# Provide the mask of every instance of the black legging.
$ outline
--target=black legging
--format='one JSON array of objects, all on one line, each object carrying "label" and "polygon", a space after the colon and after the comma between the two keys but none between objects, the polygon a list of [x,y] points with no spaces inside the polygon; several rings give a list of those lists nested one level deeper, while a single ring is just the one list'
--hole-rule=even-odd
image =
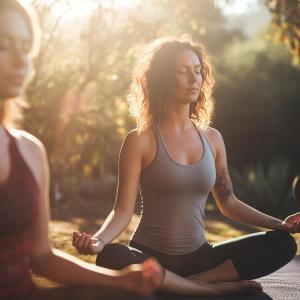
[{"label": "black legging", "polygon": [[141,263],[147,258],[152,256],[156,258],[164,268],[184,277],[206,271],[216,266],[229,259],[231,259],[242,280],[243,279],[252,279],[264,276],[273,272],[282,267],[294,257],[297,251],[297,245],[295,241],[289,234],[282,231],[270,231],[266,232],[260,232],[247,235],[220,243],[212,244],[206,243],[197,250],[191,253],[183,255],[175,255],[165,254],[148,248],[132,241],[130,243],[130,247],[120,244],[110,244],[105,246],[101,253],[97,256],[96,265],[113,269],[120,269],[134,263]]}]

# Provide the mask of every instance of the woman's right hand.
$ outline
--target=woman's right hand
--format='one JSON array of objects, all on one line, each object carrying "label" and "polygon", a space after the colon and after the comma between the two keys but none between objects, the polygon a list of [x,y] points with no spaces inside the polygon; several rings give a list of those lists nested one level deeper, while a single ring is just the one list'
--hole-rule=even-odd
[{"label": "woman's right hand", "polygon": [[73,238],[72,245],[78,250],[79,254],[91,255],[100,253],[103,249],[104,248],[104,244],[96,238],[89,234],[77,232],[78,231],[74,232],[73,233]]},{"label": "woman's right hand", "polygon": [[117,283],[127,290],[131,290],[142,295],[146,295],[152,292],[162,284],[164,277],[164,273],[163,269],[159,264],[154,258],[150,258],[140,264],[129,265],[129,266],[119,271],[120,280]]}]

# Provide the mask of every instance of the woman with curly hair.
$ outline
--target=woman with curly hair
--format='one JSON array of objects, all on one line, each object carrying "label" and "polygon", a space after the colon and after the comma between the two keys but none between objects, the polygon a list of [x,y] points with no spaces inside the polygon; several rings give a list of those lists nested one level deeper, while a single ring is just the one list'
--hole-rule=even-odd
[{"label": "woman with curly hair", "polygon": [[[73,245],[82,253],[98,253],[96,264],[103,266],[118,269],[134,262],[141,262],[149,256],[155,256],[165,269],[165,277],[161,289],[172,293],[195,295],[219,295],[262,290],[261,284],[251,280],[263,276],[280,268],[294,257],[297,247],[295,242],[289,233],[300,232],[300,222],[294,222],[296,215],[289,217],[284,221],[271,217],[241,202],[234,194],[228,170],[225,147],[221,134],[216,129],[209,127],[213,110],[213,102],[211,96],[214,80],[209,62],[203,46],[188,40],[180,40],[169,38],[164,38],[155,41],[146,48],[135,69],[132,85],[132,112],[136,119],[137,127],[127,135],[121,149],[119,161],[119,180],[115,206],[98,232],[92,236],[84,233],[74,232]],[[272,230],[248,235],[236,239],[214,244],[209,243],[205,236],[205,203],[211,190],[222,214],[237,221],[267,228]],[[130,247],[119,244],[110,244],[128,225],[132,217],[138,192],[142,193],[143,209],[141,219],[130,241]]]},{"label": "woman with curly hair", "polygon": [[[61,251],[52,249],[48,237],[49,205],[49,176],[46,152],[41,142],[35,137],[24,131],[15,129],[12,120],[15,114],[11,109],[12,104],[16,103],[28,74],[34,50],[36,50],[36,29],[33,16],[18,0],[0,0],[0,7],[0,298],[10,298],[17,295],[35,297],[31,294],[35,289],[29,270],[29,267],[38,274],[59,282],[67,284],[105,286],[114,291],[117,287],[143,294],[149,293],[160,284],[162,277],[160,267],[154,260],[149,260],[142,264],[127,267],[119,271],[98,267],[78,259]],[[108,300],[110,291],[106,291],[106,298]],[[127,299],[126,294],[122,293],[123,297]],[[135,296],[131,294],[130,299]]]}]

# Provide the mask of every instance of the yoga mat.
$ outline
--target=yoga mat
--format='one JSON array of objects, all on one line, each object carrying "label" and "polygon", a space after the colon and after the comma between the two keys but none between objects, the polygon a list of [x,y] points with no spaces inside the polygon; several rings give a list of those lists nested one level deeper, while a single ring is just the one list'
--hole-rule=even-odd
[{"label": "yoga mat", "polygon": [[268,294],[272,299],[281,300],[279,299],[286,300],[300,300],[300,256],[297,256],[288,264],[276,272],[267,276],[263,277],[257,280],[264,286],[264,292]]}]

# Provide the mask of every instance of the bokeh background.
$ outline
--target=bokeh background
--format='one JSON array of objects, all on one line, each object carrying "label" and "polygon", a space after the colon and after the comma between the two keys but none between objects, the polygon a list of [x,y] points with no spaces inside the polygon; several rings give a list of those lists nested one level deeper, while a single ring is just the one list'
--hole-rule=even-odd
[{"label": "bokeh background", "polygon": [[119,149],[127,131],[136,127],[129,115],[127,102],[132,69],[137,56],[146,44],[156,38],[167,35],[178,36],[186,34],[205,45],[211,58],[217,83],[214,90],[215,112],[212,126],[216,127],[224,136],[235,193],[248,203],[272,215],[282,217],[297,210],[292,197],[291,188],[293,177],[300,172],[300,68],[299,64],[300,12],[299,0],[130,0],[51,0],[26,0],[36,8],[42,31],[40,52],[34,61],[35,75],[28,88],[26,96],[29,106],[25,111],[22,127],[38,136],[47,148],[51,171],[51,208],[61,211],[71,206],[79,208],[77,214],[89,207],[93,207],[92,212],[106,211],[112,208],[117,181],[117,164]]}]

